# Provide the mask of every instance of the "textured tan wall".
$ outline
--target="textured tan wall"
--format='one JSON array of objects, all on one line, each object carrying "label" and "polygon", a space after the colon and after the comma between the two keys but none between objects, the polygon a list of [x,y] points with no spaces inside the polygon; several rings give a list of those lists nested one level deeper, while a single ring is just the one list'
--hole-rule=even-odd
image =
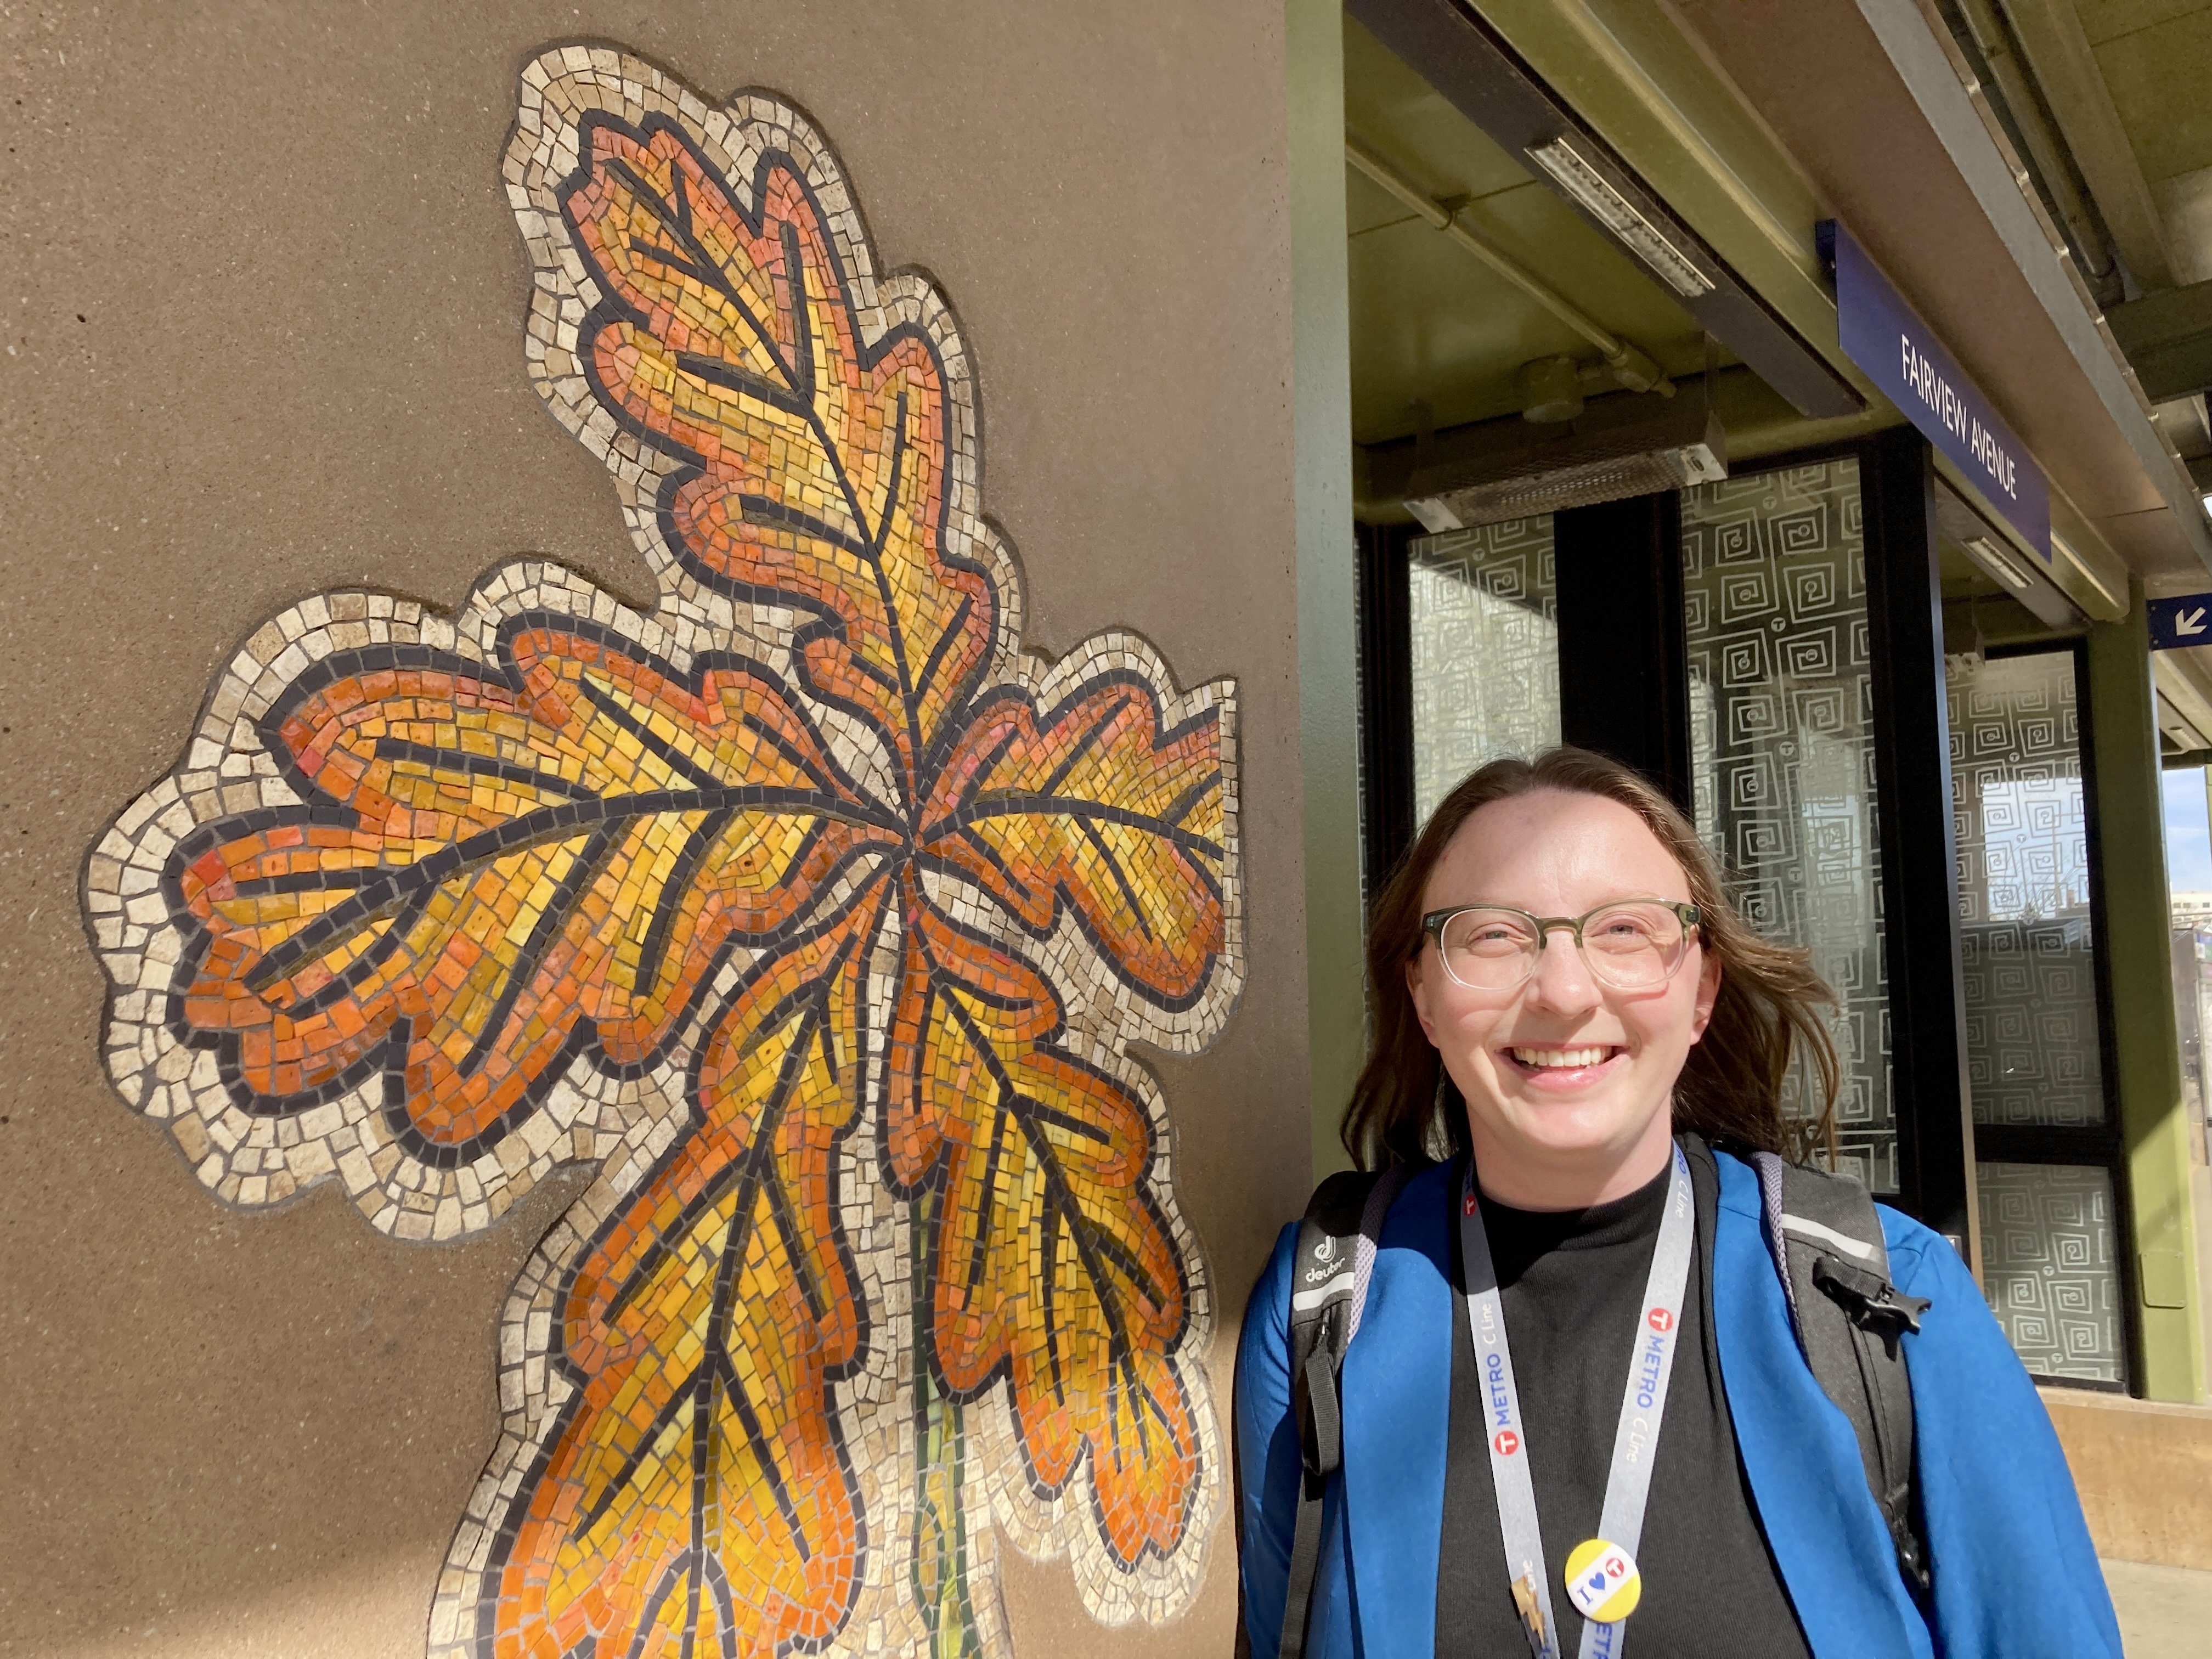
[{"label": "textured tan wall", "polygon": [[2212,1408],[2136,1400],[2086,1390],[2046,1388],[2040,1391],[2067,1456],[2098,1553],[2109,1559],[2203,1570],[2212,1569]]},{"label": "textured tan wall", "polygon": [[[653,584],[620,524],[607,475],[544,410],[522,372],[526,263],[496,175],[520,64],[550,40],[597,37],[635,47],[708,91],[772,86],[811,111],[839,148],[888,265],[925,264],[957,307],[981,377],[986,509],[1008,531],[1028,572],[1031,645],[1054,652],[1110,623],[1149,635],[1185,683],[1239,677],[1250,975],[1242,1009],[1206,1056],[1161,1066],[1176,1128],[1176,1188],[1218,1287],[1225,1403],[1227,1341],[1274,1225],[1303,1196],[1305,1128],[1280,0],[1009,5],[1000,0],[781,0],[775,4],[113,0],[0,8],[0,1654],[416,1656],[437,1567],[495,1435],[493,1322],[526,1250],[576,1187],[559,1181],[489,1233],[452,1248],[392,1243],[326,1188],[279,1214],[229,1214],[201,1191],[164,1133],[112,1097],[96,1058],[103,979],[78,924],[79,863],[112,814],[173,763],[214,670],[261,618],[313,591],[367,581],[450,607],[483,569],[520,552],[550,553],[647,605]],[[1021,1652],[1221,1652],[1234,1602],[1225,1523],[1200,1605],[1164,1635],[1091,1626],[1059,1567],[1008,1561],[1004,1582]]]}]

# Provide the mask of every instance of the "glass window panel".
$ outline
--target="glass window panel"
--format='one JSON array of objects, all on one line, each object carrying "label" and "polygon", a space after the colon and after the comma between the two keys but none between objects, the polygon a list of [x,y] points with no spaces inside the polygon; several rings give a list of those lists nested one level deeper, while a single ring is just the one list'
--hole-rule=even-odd
[{"label": "glass window panel", "polygon": [[2183,934],[2176,980],[2191,1006],[2185,1027],[2195,1033],[2198,1109],[2204,1134],[2212,1138],[2212,1044],[2205,1041],[2212,1033],[2212,924],[2202,919],[2192,921]]},{"label": "glass window panel", "polygon": [[1416,826],[1425,823],[1444,794],[1478,765],[1506,754],[1528,757],[1559,742],[1559,674],[1552,519],[1546,515],[1419,538],[1411,544],[1409,562],[1411,658]]},{"label": "glass window panel", "polygon": [[[1844,1072],[1836,1114],[1841,1164],[1881,1193],[1898,1190],[1897,1138],[1891,1097],[1883,927],[1881,911],[1867,612],[1858,462],[1849,459],[1740,477],[1684,492],[1682,525],[1695,812],[1701,836],[1729,870],[1746,915],[1767,937],[1812,950],[1814,963],[1842,1001],[1831,1024]],[[1785,1092],[1784,1109],[1802,1121],[1809,1115],[1810,1071],[1801,1066]]]},{"label": "glass window panel", "polygon": [[2100,1125],[2106,1117],[2098,1018],[2074,653],[2063,650],[1991,659],[1954,657],[1947,665],[1962,961],[1973,1121],[1978,1123],[2045,1126]]},{"label": "glass window panel", "polygon": [[1977,1168],[1984,1289],[1996,1316],[2027,1368],[2037,1376],[2118,1382],[2124,1379],[2119,1280],[2116,1261],[2111,1175],[2099,1167],[1982,1163]]},{"label": "glass window panel", "polygon": [[2206,1081],[2203,1063],[2203,989],[2199,982],[2200,956],[2210,938],[2198,923],[2177,921],[2171,933],[2171,957],[2178,1040],[2182,1073],[2184,1103],[2202,1146],[2201,1123],[2205,1115]]}]

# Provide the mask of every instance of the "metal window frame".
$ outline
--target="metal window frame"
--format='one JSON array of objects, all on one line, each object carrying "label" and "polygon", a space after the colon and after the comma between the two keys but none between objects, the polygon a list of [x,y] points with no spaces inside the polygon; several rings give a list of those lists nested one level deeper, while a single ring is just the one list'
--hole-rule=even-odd
[{"label": "metal window frame", "polygon": [[1672,490],[1562,510],[1553,514],[1562,741],[1601,753],[1636,769],[1694,819],[1682,556],[1681,490]]},{"label": "metal window frame", "polygon": [[1363,889],[1367,905],[1372,902],[1411,848],[1416,833],[1410,612],[1410,544],[1423,533],[1418,524],[1375,525],[1356,525],[1358,642],[1358,668]]},{"label": "metal window frame", "polygon": [[[2107,946],[2084,643],[2077,638],[2002,647],[1990,655],[2073,653],[2090,848],[2094,958],[2106,1121],[2077,1130],[2021,1130],[1972,1123],[1936,522],[1932,451],[1910,428],[1763,457],[1735,476],[1749,477],[1850,458],[1860,465],[1877,825],[1876,875],[1884,922],[1893,1110],[1898,1130],[1899,1192],[1889,1200],[1950,1238],[1972,1266],[1982,1260],[1973,1172],[1977,1155],[1996,1161],[2098,1165],[2112,1172],[2119,1239],[2133,1237],[2117,1117]],[[1596,651],[1597,629],[1577,623],[1584,608],[1569,587],[1624,578],[1626,562],[1650,562],[1653,591],[1672,593],[1673,629],[1643,630],[1646,654],[1666,665],[1678,707],[1650,727],[1681,726],[1679,780],[1662,779],[1687,805],[1695,781],[1687,776],[1688,660],[1681,617],[1682,539],[1680,491],[1552,515],[1559,592],[1563,740],[1582,741],[1569,683],[1606,684],[1620,666],[1617,636]],[[1360,672],[1364,873],[1370,899],[1410,848],[1418,828],[1413,820],[1409,557],[1418,526],[1359,526]],[[2120,1250],[2131,1373],[2136,1347],[2134,1263]],[[1650,773],[1668,763],[1664,737],[1657,755],[1619,755]],[[1583,559],[1575,549],[1608,536],[1613,553]],[[1620,536],[1639,524],[1651,533]]]},{"label": "metal window frame", "polygon": [[1897,427],[1844,447],[1860,459],[1881,890],[1889,999],[1892,1102],[1899,1133],[1899,1207],[1952,1240],[1971,1267],[1982,1259],[1975,1193],[1957,884],[1932,449],[1915,430]]},{"label": "metal window frame", "polygon": [[[1874,745],[1877,889],[1883,926],[1892,1114],[1896,1127],[1899,1188],[1881,1199],[1948,1237],[1971,1267],[1979,1261],[1978,1224],[1974,1207],[1956,882],[1931,448],[1911,428],[1893,428],[1869,436],[1831,441],[1761,458],[1730,472],[1735,479],[1850,459],[1858,464],[1869,655],[1869,721]],[[1941,845],[1931,851],[1925,831],[1933,828]]]},{"label": "metal window frame", "polygon": [[2099,804],[2087,640],[2076,637],[2002,646],[1984,653],[1991,661],[2063,654],[2069,659],[2074,674],[2092,937],[2092,963],[2104,1119],[2092,1126],[1972,1124],[1976,1162],[2102,1169],[2108,1175],[2112,1199],[2112,1246],[2121,1304],[2122,1378],[2114,1382],[2031,1373],[2039,1383],[2130,1394],[2142,1371],[2143,1333],[2132,1194],[2121,1127],[2107,919],[2104,848]]}]

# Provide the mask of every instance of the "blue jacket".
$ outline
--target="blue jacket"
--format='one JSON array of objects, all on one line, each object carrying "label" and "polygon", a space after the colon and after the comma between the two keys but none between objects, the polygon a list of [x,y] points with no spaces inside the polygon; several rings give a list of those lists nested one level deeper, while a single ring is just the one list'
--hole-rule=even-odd
[{"label": "blue jacket", "polygon": [[[1906,1344],[1916,1418],[1916,1469],[1933,1580],[1931,1614],[1924,1618],[1903,1584],[1847,1419],[1823,1394],[1800,1353],[1762,1226],[1759,1182],[1747,1164],[1716,1152],[1720,1181],[1709,1294],[1728,1402],[1759,1519],[1815,1659],[2121,1659],[2119,1633],[2062,1450],[2033,1385],[1953,1247],[1923,1225],[1882,1206],[1893,1282],[1932,1304]],[[1343,1469],[1329,1487],[1309,1651],[1319,1659],[1425,1659],[1433,1653],[1452,1342],[1457,1336],[1449,1232],[1451,1165],[1437,1165],[1411,1179],[1392,1207],[1382,1234],[1361,1327],[1342,1364]],[[1301,1470],[1286,1360],[1289,1289],[1297,1228],[1286,1227],[1250,1303],[1242,1336],[1235,1404],[1242,1492],[1243,1597],[1252,1653],[1267,1659],[1277,1651]]]}]

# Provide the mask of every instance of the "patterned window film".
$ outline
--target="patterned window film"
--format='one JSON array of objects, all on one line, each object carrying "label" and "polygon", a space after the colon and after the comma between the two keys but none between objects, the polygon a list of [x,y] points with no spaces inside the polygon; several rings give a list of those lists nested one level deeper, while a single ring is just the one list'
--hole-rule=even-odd
[{"label": "patterned window film", "polygon": [[2041,1127],[2100,1125],[2106,1116],[2099,1030],[2074,652],[2069,649],[1991,659],[1954,657],[1947,665],[1961,943],[1973,1117],[1977,1123]]},{"label": "patterned window film", "polygon": [[1977,1168],[1985,1293],[2025,1366],[2036,1376],[2111,1383],[2124,1382],[2122,1326],[2111,1174],[2100,1167],[1983,1163]]},{"label": "patterned window film", "polygon": [[1528,757],[1559,742],[1560,725],[1553,523],[1546,515],[1418,538],[1411,544],[1408,571],[1416,829],[1455,783],[1486,761],[1509,754]]},{"label": "patterned window film", "polygon": [[[2108,1118],[2099,1022],[2075,653],[2063,649],[2000,658],[1954,657],[1946,665],[1967,1051],[1973,1121],[1995,1127],[2081,1128],[2102,1125]],[[2125,1377],[2112,1174],[2101,1167],[1987,1162],[1978,1164],[1985,1291],[2021,1359],[2037,1375],[2118,1383]]]},{"label": "patterned window film", "polygon": [[[1845,459],[1739,477],[1683,492],[1682,534],[1696,819],[1704,839],[1730,872],[1747,917],[1768,937],[1806,947],[1842,1002],[1832,1026],[1844,1072],[1836,1114],[1841,1164],[1881,1193],[1898,1190],[1897,1136],[1891,1093],[1870,696],[1869,647],[1858,462]],[[1785,1109],[1802,1122],[1811,1109],[1803,1069],[1785,1094]]]}]

